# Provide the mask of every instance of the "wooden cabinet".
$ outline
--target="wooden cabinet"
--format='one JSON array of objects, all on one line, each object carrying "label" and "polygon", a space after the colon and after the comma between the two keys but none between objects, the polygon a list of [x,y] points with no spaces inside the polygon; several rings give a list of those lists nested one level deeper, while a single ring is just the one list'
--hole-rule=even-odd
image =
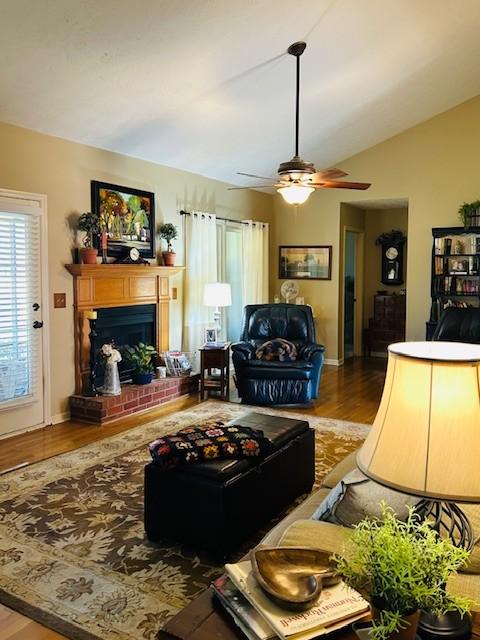
[{"label": "wooden cabinet", "polygon": [[374,296],[374,317],[369,319],[369,326],[364,332],[364,351],[369,355],[373,352],[384,352],[389,344],[405,340],[406,295],[389,294],[383,295],[378,294]]}]

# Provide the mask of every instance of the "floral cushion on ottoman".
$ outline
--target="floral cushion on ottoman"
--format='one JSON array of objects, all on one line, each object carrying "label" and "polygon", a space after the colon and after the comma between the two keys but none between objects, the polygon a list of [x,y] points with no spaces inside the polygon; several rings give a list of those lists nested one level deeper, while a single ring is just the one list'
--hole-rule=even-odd
[{"label": "floral cushion on ottoman", "polygon": [[236,459],[254,457],[266,457],[271,447],[270,441],[264,437],[263,431],[239,425],[226,425],[221,422],[213,422],[208,424],[188,427],[181,430],[176,433],[163,436],[149,444],[150,453],[154,462],[166,470],[177,466],[181,464],[208,461],[215,459]]}]

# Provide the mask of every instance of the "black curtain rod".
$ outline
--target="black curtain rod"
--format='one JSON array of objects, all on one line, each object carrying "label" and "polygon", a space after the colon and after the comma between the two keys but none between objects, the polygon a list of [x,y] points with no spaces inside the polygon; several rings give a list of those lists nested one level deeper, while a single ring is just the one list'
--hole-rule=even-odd
[{"label": "black curtain rod", "polygon": [[[244,221],[227,218],[216,216],[216,220],[218,220],[235,223],[242,224],[248,224],[248,222]],[[191,213],[183,210],[179,212],[181,216],[186,215],[191,215]],[[259,224],[265,225],[266,223],[255,221],[253,221],[254,223]]]}]

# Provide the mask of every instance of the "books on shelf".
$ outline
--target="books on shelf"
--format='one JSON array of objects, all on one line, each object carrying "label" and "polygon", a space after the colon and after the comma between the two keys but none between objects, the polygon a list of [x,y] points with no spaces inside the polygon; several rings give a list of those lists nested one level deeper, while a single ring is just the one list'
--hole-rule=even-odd
[{"label": "books on shelf", "polygon": [[[267,596],[258,584],[251,570],[251,562],[247,560],[239,563],[225,565],[228,576],[241,595],[246,599],[276,636],[284,640],[308,640],[341,628],[365,616],[369,611],[369,605],[357,592],[347,587],[343,582],[323,590],[319,602],[306,611],[294,612],[282,607]],[[248,609],[250,618],[235,610],[235,615],[250,630],[254,629],[248,620],[252,618],[252,609]],[[263,626],[260,634],[257,627],[254,636],[247,636],[254,639],[267,640],[270,636],[261,635],[267,631]]]}]

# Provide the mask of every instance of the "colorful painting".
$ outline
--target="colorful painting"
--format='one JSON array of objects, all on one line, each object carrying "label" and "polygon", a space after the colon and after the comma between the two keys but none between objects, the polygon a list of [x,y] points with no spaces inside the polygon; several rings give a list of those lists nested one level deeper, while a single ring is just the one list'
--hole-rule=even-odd
[{"label": "colorful painting", "polygon": [[107,255],[117,257],[124,256],[128,250],[133,247],[137,248],[143,258],[154,258],[154,193],[96,181],[91,181],[92,211],[99,214],[101,227],[106,229],[107,243]]},{"label": "colorful painting", "polygon": [[279,278],[292,279],[331,279],[331,260],[332,246],[313,246],[309,247],[297,246],[281,246],[279,249]]}]

